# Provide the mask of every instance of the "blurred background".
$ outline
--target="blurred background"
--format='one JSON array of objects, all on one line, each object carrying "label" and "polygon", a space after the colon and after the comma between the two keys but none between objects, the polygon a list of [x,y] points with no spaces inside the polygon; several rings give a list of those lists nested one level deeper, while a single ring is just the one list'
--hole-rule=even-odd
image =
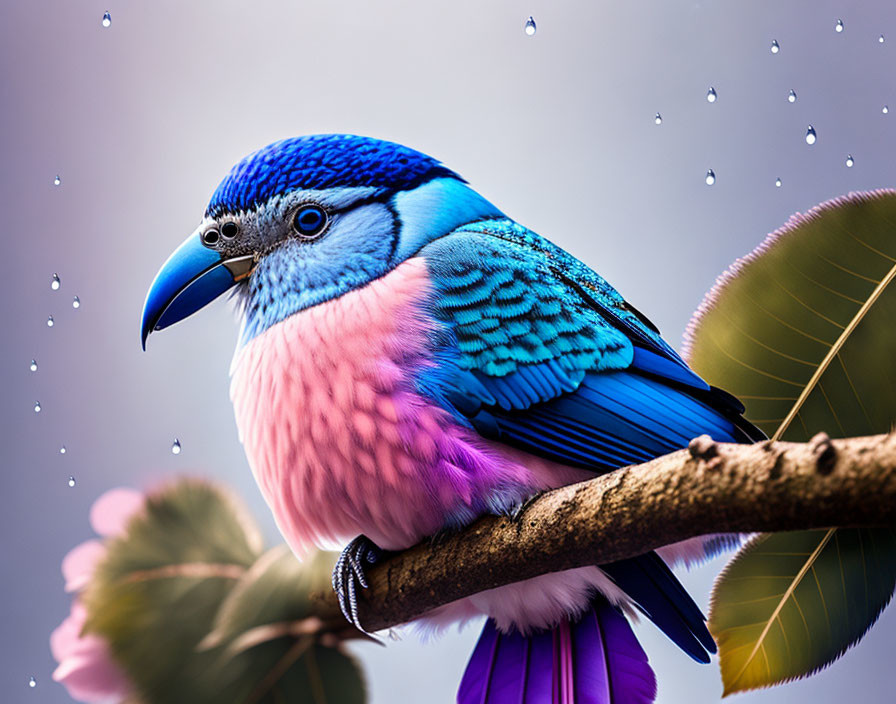
[{"label": "blurred background", "polygon": [[[143,298],[156,269],[197,223],[216,184],[241,156],[275,139],[304,133],[351,132],[399,141],[440,158],[509,215],[566,248],[600,272],[677,344],[690,315],[717,275],[795,212],[849,191],[895,185],[896,107],[896,3],[813,0],[742,2],[510,0],[288,2],[280,0],[133,3],[7,0],[0,7],[0,198],[3,263],[0,284],[2,427],[0,489],[0,648],[0,700],[51,704],[71,701],[53,681],[48,635],[69,611],[58,564],[68,549],[91,535],[86,516],[92,499],[113,485],[148,487],[177,471],[210,476],[237,488],[273,543],[280,541],[238,444],[228,393],[228,368],[237,330],[227,303],[218,302],[189,322],[150,340],[147,354],[140,351],[138,329]],[[410,632],[386,647],[356,645],[375,702],[451,702],[479,626],[423,644]],[[752,704],[794,701],[840,702],[858,695],[865,703],[891,702],[896,613],[890,608],[858,647],[815,678],[737,697]],[[659,678],[659,702],[715,702],[722,694],[717,665],[697,666],[647,623],[638,632]],[[725,559],[718,559],[682,578],[702,606]],[[529,14],[538,25],[534,36],[523,31]],[[805,139],[810,124],[818,135],[812,146]]]}]

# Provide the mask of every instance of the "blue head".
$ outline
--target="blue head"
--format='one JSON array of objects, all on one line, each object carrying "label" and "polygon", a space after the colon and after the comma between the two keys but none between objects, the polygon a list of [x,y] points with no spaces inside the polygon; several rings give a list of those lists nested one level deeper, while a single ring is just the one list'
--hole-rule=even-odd
[{"label": "blue head", "polygon": [[335,297],[378,278],[414,254],[427,243],[471,221],[502,216],[499,211],[469,187],[464,180],[431,157],[398,144],[349,135],[317,135],[284,140],[265,147],[240,161],[215,190],[201,224],[160,269],[149,291],[143,313],[142,340],[144,345],[149,333],[180,321],[236,285],[244,310],[243,340],[248,340],[271,325],[300,310]]}]

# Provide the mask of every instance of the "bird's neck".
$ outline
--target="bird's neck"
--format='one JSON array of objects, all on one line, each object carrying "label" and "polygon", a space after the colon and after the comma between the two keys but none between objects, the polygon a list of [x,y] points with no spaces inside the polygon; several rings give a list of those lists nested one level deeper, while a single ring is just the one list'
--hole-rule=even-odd
[{"label": "bird's neck", "polygon": [[504,217],[503,213],[464,182],[453,178],[438,178],[411,190],[398,192],[392,199],[392,206],[401,224],[401,233],[394,259],[397,264],[411,257],[427,244],[452,232],[462,226],[479,220]]}]

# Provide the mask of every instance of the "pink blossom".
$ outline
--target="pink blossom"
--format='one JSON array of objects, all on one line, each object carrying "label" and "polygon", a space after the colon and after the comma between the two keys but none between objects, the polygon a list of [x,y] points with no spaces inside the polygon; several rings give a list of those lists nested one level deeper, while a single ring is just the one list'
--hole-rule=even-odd
[{"label": "pink blossom", "polygon": [[62,573],[65,580],[65,592],[77,592],[82,590],[89,582],[96,566],[106,554],[106,546],[99,540],[94,539],[83,542],[74,548],[62,559]]},{"label": "pink blossom", "polygon": [[59,664],[53,674],[53,679],[63,684],[73,699],[89,704],[114,704],[123,700],[130,691],[130,684],[121,668],[112,660],[106,642],[98,635],[81,633],[88,615],[84,606],[76,600],[72,605],[71,614],[51,633],[50,642],[52,654]]},{"label": "pink blossom", "polygon": [[116,537],[123,533],[130,519],[143,508],[145,498],[142,492],[122,487],[109,490],[100,496],[94,503],[90,511],[90,522],[95,532],[104,537]]},{"label": "pink blossom", "polygon": [[[123,700],[131,690],[130,683],[120,666],[113,660],[106,642],[99,635],[83,632],[88,613],[77,597],[72,605],[70,615],[51,633],[50,642],[52,654],[59,664],[53,674],[53,679],[63,684],[74,699],[89,704],[115,704]],[[90,512],[90,524],[100,536],[109,539],[122,534],[131,518],[141,510],[145,501],[143,493],[130,489],[118,488],[106,492],[95,501]],[[79,544],[66,555],[61,564],[67,592],[79,592],[88,585],[97,566],[106,555],[106,546],[102,540],[92,539]]]}]

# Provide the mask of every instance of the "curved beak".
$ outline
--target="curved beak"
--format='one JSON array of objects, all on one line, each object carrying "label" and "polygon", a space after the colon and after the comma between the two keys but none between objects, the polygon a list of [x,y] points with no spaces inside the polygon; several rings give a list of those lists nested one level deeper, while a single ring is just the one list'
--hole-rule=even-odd
[{"label": "curved beak", "polygon": [[255,255],[249,255],[225,259],[217,252],[204,246],[197,231],[187,238],[161,267],[149,289],[144,306],[142,318],[141,342],[144,350],[148,335],[155,330],[160,330],[180,321],[202,308],[252,273],[256,262]]}]

